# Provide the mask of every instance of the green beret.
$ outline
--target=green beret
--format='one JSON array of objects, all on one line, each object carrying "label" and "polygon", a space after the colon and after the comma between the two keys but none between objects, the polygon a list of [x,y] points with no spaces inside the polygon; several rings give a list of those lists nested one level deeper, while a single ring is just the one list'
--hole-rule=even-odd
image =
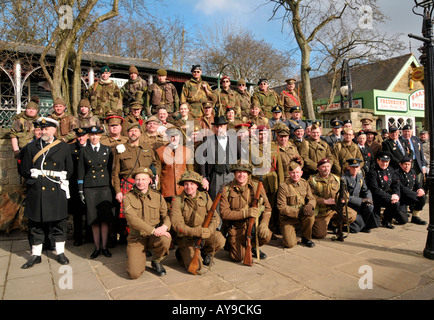
[{"label": "green beret", "polygon": [[101,73],[108,72],[110,72],[110,68],[107,66],[105,66],[101,68]]}]

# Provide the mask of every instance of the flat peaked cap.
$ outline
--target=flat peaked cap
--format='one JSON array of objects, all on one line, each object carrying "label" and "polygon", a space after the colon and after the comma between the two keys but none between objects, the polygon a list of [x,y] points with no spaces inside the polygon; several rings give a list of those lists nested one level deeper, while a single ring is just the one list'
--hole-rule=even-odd
[{"label": "flat peaked cap", "polygon": [[104,133],[104,129],[102,127],[98,126],[92,126],[87,129],[89,134],[99,134]]},{"label": "flat peaked cap", "polygon": [[88,134],[88,129],[83,127],[84,128],[75,128],[73,129],[78,137],[83,136],[87,134]]},{"label": "flat peaked cap", "polygon": [[290,113],[297,112],[301,112],[302,110],[300,106],[294,106],[290,109]]},{"label": "flat peaked cap", "polygon": [[36,121],[40,126],[41,128],[50,127],[55,127],[57,128],[59,124],[58,121],[57,121],[54,119],[46,117],[41,117],[36,120]]},{"label": "flat peaked cap", "polygon": [[352,159],[347,159],[346,161],[349,165],[351,167],[360,167],[362,160],[357,158],[350,158]]}]

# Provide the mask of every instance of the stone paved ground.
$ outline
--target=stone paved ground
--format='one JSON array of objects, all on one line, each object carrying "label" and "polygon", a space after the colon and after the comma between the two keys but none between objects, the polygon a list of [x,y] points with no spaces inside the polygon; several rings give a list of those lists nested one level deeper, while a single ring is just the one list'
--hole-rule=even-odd
[{"label": "stone paved ground", "polygon": [[[214,258],[215,262],[205,274],[198,276],[188,274],[177,261],[173,249],[163,263],[167,271],[167,276],[159,277],[152,271],[148,260],[148,268],[138,280],[129,280],[125,269],[126,246],[118,246],[110,250],[113,255],[110,259],[101,256],[94,260],[88,258],[93,250],[93,244],[87,243],[79,247],[74,247],[71,240],[67,240],[66,253],[71,262],[67,267],[57,264],[54,252],[44,251],[41,263],[26,271],[19,267],[29,258],[29,246],[23,234],[14,234],[0,237],[0,296],[2,300],[178,300],[329,300],[343,299],[356,300],[374,299],[429,300],[434,299],[434,261],[423,257],[427,234],[427,226],[408,224],[391,230],[383,228],[376,229],[369,233],[350,234],[343,242],[331,241],[331,234],[321,240],[315,240],[316,247],[309,248],[299,245],[291,249],[283,249],[280,238],[261,248],[268,256],[266,260],[254,261],[252,268],[230,261],[227,252],[221,251]],[[372,289],[360,289],[360,283],[365,286],[369,283],[365,278],[372,278]],[[422,212],[422,218],[428,221],[428,208]]]}]

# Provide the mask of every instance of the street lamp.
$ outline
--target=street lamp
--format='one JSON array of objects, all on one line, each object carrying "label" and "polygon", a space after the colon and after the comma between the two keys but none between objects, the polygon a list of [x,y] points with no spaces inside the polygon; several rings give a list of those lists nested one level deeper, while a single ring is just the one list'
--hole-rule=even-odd
[{"label": "street lamp", "polygon": [[[425,116],[428,121],[430,140],[430,156],[429,171],[427,178],[429,189],[432,192],[434,184],[434,114],[431,109],[434,107],[434,46],[433,23],[431,18],[434,6],[434,0],[414,0],[415,4],[412,10],[414,14],[422,16],[423,20],[422,33],[423,37],[417,36],[410,34],[408,36],[424,42],[422,48],[420,49],[423,54],[420,59],[421,63],[424,67],[425,106]],[[429,195],[429,217],[428,234],[425,248],[423,254],[428,259],[434,260],[434,195]],[[420,6],[424,11],[423,15],[416,12],[414,10]]]},{"label": "street lamp", "polygon": [[344,59],[341,70],[341,85],[340,89],[341,97],[341,109],[345,108],[344,104],[344,100],[348,97],[348,108],[352,108],[353,93],[352,86],[352,82],[351,78],[350,67],[347,59]]}]

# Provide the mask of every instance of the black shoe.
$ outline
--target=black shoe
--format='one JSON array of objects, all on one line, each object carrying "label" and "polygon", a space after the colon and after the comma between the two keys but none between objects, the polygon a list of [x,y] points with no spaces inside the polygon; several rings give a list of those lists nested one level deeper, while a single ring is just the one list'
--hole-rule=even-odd
[{"label": "black shoe", "polygon": [[175,256],[178,262],[181,263],[182,263],[183,259],[182,261],[182,256],[181,256],[179,248],[175,250]]},{"label": "black shoe", "polygon": [[302,237],[302,242],[305,246],[310,248],[315,246],[315,243],[311,240],[308,239],[304,237]]},{"label": "black shoe", "polygon": [[96,249],[96,247],[94,251],[91,255],[90,258],[93,259],[94,259],[100,255],[101,251],[101,249]]},{"label": "black shoe", "polygon": [[[260,259],[266,259],[267,257],[267,255],[261,251],[259,249],[259,255]],[[257,258],[256,249],[257,248],[252,248],[252,256],[253,258]]]},{"label": "black shoe", "polygon": [[411,220],[411,224],[412,223],[420,225],[426,225],[427,223],[427,222],[423,220],[419,217],[417,216],[413,216]]},{"label": "black shoe", "polygon": [[112,256],[109,250],[106,248],[104,249],[103,247],[102,252],[105,257],[110,257]]},{"label": "black shoe", "polygon": [[57,255],[57,262],[62,265],[64,265],[69,264],[69,260],[68,259],[65,255],[66,254],[62,253]]},{"label": "black shoe", "polygon": [[151,257],[152,256],[152,252],[150,250],[146,250],[146,257]]},{"label": "black shoe", "polygon": [[389,229],[393,229],[395,228],[392,224],[391,222],[387,222],[383,221],[382,224],[382,226]]},{"label": "black shoe", "polygon": [[154,261],[151,262],[152,267],[157,273],[159,276],[163,276],[166,275],[166,271],[162,265],[158,262]]},{"label": "black shoe", "polygon": [[205,266],[209,266],[211,264],[211,260],[212,256],[211,254],[206,255],[202,254],[201,255],[203,259],[203,263]]},{"label": "black shoe", "polygon": [[20,267],[23,269],[27,269],[33,267],[34,264],[38,264],[41,263],[41,256],[32,255],[30,259],[24,264]]}]

